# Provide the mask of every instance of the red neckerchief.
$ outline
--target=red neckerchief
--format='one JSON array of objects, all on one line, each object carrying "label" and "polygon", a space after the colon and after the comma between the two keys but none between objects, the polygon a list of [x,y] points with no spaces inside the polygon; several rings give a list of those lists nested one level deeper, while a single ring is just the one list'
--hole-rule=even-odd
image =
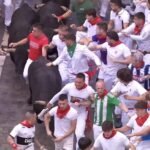
[{"label": "red neckerchief", "polygon": [[143,126],[143,125],[148,118],[149,116],[148,112],[146,115],[142,117],[138,117],[136,118],[136,122],[139,126]]},{"label": "red neckerchief", "polygon": [[104,133],[103,132],[103,137],[106,139],[110,139],[115,136],[117,132],[114,130],[113,130],[111,135],[109,137],[105,137]]},{"label": "red neckerchief", "polygon": [[143,68],[145,63],[143,62],[145,61],[141,61],[138,63],[135,64],[137,65],[133,66],[137,69]]},{"label": "red neckerchief", "polygon": [[98,95],[99,98],[102,99],[108,94],[108,91],[105,89],[102,95]]},{"label": "red neckerchief", "polygon": [[32,128],[34,126],[32,125],[26,120],[23,120],[25,121],[21,122],[22,125],[28,128]]},{"label": "red neckerchief", "polygon": [[87,86],[87,84],[85,83],[82,88],[81,88],[77,90],[82,90],[86,88]]},{"label": "red neckerchief", "polygon": [[70,110],[70,106],[69,105],[66,107],[67,108],[63,110],[59,108],[61,107],[58,106],[57,111],[57,113],[56,113],[58,118],[62,119],[63,118],[64,118],[69,111]]},{"label": "red neckerchief", "polygon": [[117,41],[112,45],[111,46],[111,47],[115,47],[121,44],[123,42],[119,41]]},{"label": "red neckerchief", "polygon": [[136,25],[133,32],[134,35],[139,35],[141,32],[144,26],[145,22],[142,22],[144,23],[140,26],[138,26]]},{"label": "red neckerchief", "polygon": [[102,20],[101,18],[97,16],[97,17],[91,20],[89,20],[89,22],[91,25],[95,25],[103,21]]}]

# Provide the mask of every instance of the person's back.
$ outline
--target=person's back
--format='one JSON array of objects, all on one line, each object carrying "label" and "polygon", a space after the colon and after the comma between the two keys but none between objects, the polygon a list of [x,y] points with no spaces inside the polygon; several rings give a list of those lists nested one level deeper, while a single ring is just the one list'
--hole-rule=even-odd
[{"label": "person's back", "polygon": [[85,20],[86,10],[93,8],[94,8],[94,5],[92,1],[90,0],[76,0],[72,2],[71,10],[74,12],[75,12],[79,25],[82,25],[83,24]]}]

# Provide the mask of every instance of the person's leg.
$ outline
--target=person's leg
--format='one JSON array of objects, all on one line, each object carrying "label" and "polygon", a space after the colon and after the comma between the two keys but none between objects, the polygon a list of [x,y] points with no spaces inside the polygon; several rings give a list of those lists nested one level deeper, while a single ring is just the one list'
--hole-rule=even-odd
[{"label": "person's leg", "polygon": [[64,142],[63,149],[66,150],[73,150],[73,144],[74,146],[73,142],[74,138],[73,136],[70,136],[66,138],[65,137]]},{"label": "person's leg", "polygon": [[15,10],[19,8],[23,0],[15,0]]},{"label": "person's leg", "polygon": [[78,150],[78,142],[80,138],[85,136],[85,132],[84,134],[86,125],[87,113],[89,112],[84,112],[86,111],[82,112],[78,115],[76,128],[75,133],[77,141],[76,142],[76,150]]},{"label": "person's leg", "polygon": [[28,71],[29,67],[33,61],[30,59],[29,58],[26,62],[23,73],[23,76],[26,80],[28,76]]},{"label": "person's leg", "polygon": [[5,18],[4,22],[5,26],[9,26],[11,24],[11,20],[14,10],[13,4],[12,0],[4,0],[5,10]]},{"label": "person's leg", "polygon": [[68,75],[68,70],[66,64],[61,63],[59,66],[59,71],[62,81],[62,85],[64,85],[69,82]]},{"label": "person's leg", "polygon": [[107,11],[108,11],[109,4],[109,0],[102,0],[101,3],[100,12],[100,16],[106,18]]},{"label": "person's leg", "polygon": [[96,140],[98,136],[99,136],[102,131],[102,130],[101,126],[95,125],[94,123],[93,128],[94,140]]},{"label": "person's leg", "polygon": [[[26,146],[25,150],[34,150],[34,144],[28,144],[30,145]],[[23,150],[24,150],[24,149],[23,148]]]},{"label": "person's leg", "polygon": [[63,150],[63,143],[65,142],[62,141],[60,142],[55,142],[55,150]]},{"label": "person's leg", "polygon": [[104,78],[105,86],[108,92],[109,91],[111,90],[115,80],[116,76],[112,75],[105,74]]}]

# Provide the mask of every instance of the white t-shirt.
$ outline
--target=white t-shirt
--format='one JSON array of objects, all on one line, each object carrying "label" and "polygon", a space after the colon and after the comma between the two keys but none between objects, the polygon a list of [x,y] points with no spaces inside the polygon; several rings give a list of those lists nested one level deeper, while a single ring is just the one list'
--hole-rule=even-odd
[{"label": "white t-shirt", "polygon": [[94,61],[97,66],[101,65],[100,59],[92,52],[86,47],[88,46],[77,44],[75,50],[75,51],[72,57],[71,58],[68,52],[67,47],[65,47],[63,51],[59,57],[53,62],[53,65],[58,65],[63,61],[67,61],[68,63],[67,70],[68,68],[69,73],[73,74],[84,73],[88,71],[89,70],[88,59],[90,59]]},{"label": "white t-shirt", "polygon": [[150,9],[146,8],[145,11],[145,15],[146,19],[145,19],[147,23],[150,23]]},{"label": "white t-shirt", "polygon": [[68,83],[67,85],[62,88],[62,90],[53,97],[50,102],[52,104],[58,100],[60,94],[66,94],[68,95],[68,99],[70,103],[70,105],[74,108],[79,112],[84,111],[86,111],[86,107],[82,106],[79,106],[79,107],[75,105],[73,104],[75,103],[70,102],[74,99],[76,99],[80,101],[83,101],[88,99],[90,95],[94,94],[94,89],[90,86],[89,85],[85,88],[81,90],[79,90],[75,87],[75,83]]},{"label": "white t-shirt", "polygon": [[[60,137],[65,135],[71,127],[71,121],[75,120],[77,119],[77,115],[78,115],[76,110],[72,108],[71,107],[68,113],[67,113],[65,117],[61,119],[57,117],[57,110],[58,106],[57,106],[53,108],[49,111],[50,116],[54,116],[54,123],[55,127],[54,134],[56,137]],[[73,136],[73,135],[74,134],[70,135]]]},{"label": "white t-shirt", "polygon": [[119,69],[127,67],[128,66],[120,63],[114,63],[112,60],[112,58],[116,60],[122,60],[126,58],[127,57],[131,56],[131,53],[129,49],[126,45],[122,43],[114,47],[108,46],[110,45],[106,42],[100,46],[102,46],[102,48],[107,49],[107,65],[105,65],[104,70],[105,73],[110,75],[114,74],[112,75],[116,75],[116,74]]},{"label": "white t-shirt", "polygon": [[[150,37],[150,24],[146,23],[144,25],[143,29],[142,29],[140,34],[138,35],[134,35],[133,33],[136,25],[134,24],[136,23],[132,23],[130,26],[123,30],[121,31],[128,34],[129,34],[129,36],[131,39],[136,41],[138,48],[138,50],[143,51],[150,51],[149,46],[150,48],[150,41],[149,43],[150,39],[149,41]],[[120,36],[122,36],[122,33],[120,33]]]},{"label": "white t-shirt", "polygon": [[95,35],[96,35],[96,31],[97,25],[91,25],[87,19],[86,19],[83,25],[83,27],[86,27],[87,29],[87,37],[91,37]]},{"label": "white t-shirt", "polygon": [[112,11],[111,10],[110,16],[110,20],[113,20],[114,22],[114,27],[115,31],[121,31],[123,28],[123,24],[129,23],[130,17],[129,13],[124,9],[120,9],[122,10],[117,14],[116,12]]},{"label": "white t-shirt", "polygon": [[115,136],[109,139],[105,139],[103,136],[103,133],[100,134],[96,140],[94,144],[94,148],[100,150],[111,150],[109,149],[114,150],[125,150],[127,146],[128,148],[129,144],[129,141],[127,137],[123,134],[119,132],[117,132]]},{"label": "white t-shirt", "polygon": [[[147,119],[143,125],[144,126],[139,126],[136,122],[137,115],[135,114],[136,115],[132,116],[127,124],[128,127],[132,128],[132,133],[135,133],[140,131],[145,128],[145,127],[150,126],[150,117]],[[149,150],[150,148],[150,142],[148,141],[142,141],[137,145],[136,149],[137,147],[137,150]],[[133,137],[129,140],[134,141],[135,137]]]},{"label": "white t-shirt", "polygon": [[61,54],[63,50],[66,45],[59,37],[58,33],[57,35],[54,35],[51,42],[53,45],[57,46],[58,54],[59,57],[60,55]]},{"label": "white t-shirt", "polygon": [[22,125],[23,124],[19,124],[17,125],[16,125],[10,133],[11,136],[16,139],[17,136],[23,138],[34,138],[35,134],[35,126],[34,126],[30,128],[27,127]]},{"label": "white t-shirt", "polygon": [[135,100],[128,100],[124,98],[124,95],[134,96],[138,96],[143,94],[148,91],[145,90],[147,89],[145,89],[136,81],[134,80],[132,81],[127,85],[122,84],[124,83],[119,82],[115,85],[111,91],[111,93],[125,93],[119,97],[121,101],[125,103],[126,104],[128,108],[134,108],[134,104],[135,105],[137,101]]}]

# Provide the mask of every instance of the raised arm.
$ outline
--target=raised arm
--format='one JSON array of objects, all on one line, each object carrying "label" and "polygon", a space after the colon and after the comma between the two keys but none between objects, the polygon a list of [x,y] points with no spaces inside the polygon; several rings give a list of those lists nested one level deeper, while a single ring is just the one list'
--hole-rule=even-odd
[{"label": "raised arm", "polygon": [[14,48],[18,46],[26,44],[28,42],[28,38],[25,38],[19,41],[14,43],[10,43],[9,46],[10,47],[14,47]]}]

